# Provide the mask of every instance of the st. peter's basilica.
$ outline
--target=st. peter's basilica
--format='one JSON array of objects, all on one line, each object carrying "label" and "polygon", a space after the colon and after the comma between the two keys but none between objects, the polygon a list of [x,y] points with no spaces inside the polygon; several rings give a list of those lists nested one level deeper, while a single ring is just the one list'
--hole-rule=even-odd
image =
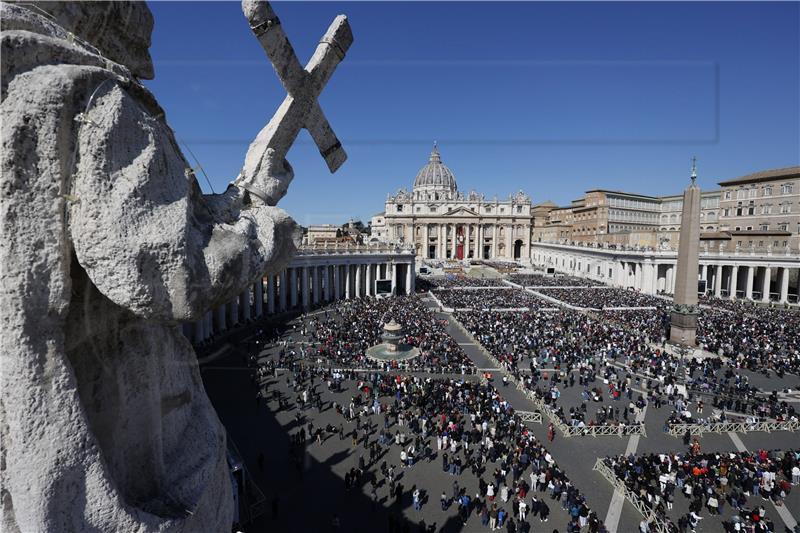
[{"label": "st. peter's basilica", "polygon": [[520,191],[504,200],[488,199],[482,194],[472,191],[467,194],[459,191],[454,174],[442,161],[438,148],[435,143],[428,162],[418,173],[411,192],[402,189],[387,198],[384,212],[374,216],[371,221],[373,238],[386,242],[413,242],[418,257],[433,259],[517,259],[530,257],[532,206],[530,197]]}]

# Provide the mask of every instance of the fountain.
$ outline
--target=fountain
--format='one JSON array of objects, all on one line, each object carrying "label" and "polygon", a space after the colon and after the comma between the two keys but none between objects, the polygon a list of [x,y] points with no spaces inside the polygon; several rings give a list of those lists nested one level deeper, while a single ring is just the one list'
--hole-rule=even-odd
[{"label": "fountain", "polygon": [[384,324],[383,333],[380,337],[384,342],[367,349],[366,356],[370,359],[383,362],[402,361],[412,359],[418,356],[420,352],[418,348],[402,343],[403,336],[403,327],[392,319]]}]

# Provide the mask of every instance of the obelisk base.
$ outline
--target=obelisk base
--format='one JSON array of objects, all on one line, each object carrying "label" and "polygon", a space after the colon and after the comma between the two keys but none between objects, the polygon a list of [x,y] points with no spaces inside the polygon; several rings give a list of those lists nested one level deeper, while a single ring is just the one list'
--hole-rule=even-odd
[{"label": "obelisk base", "polygon": [[697,314],[691,311],[680,311],[673,309],[671,312],[670,343],[686,346],[694,347],[696,342]]}]

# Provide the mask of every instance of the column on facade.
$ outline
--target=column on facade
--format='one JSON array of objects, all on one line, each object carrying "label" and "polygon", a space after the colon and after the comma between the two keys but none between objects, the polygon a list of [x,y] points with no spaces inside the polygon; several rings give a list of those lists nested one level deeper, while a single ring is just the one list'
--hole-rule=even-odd
[{"label": "column on facade", "polygon": [[275,287],[276,275],[269,275],[267,282],[267,313],[271,315],[275,313]]},{"label": "column on facade", "polygon": [[745,289],[745,298],[751,300],[752,300],[753,296],[754,280],[755,271],[755,267],[751,266],[747,266],[747,275]]},{"label": "column on facade", "polygon": [[738,273],[739,265],[733,265],[731,274],[729,282],[729,299],[737,299],[738,277]]},{"label": "column on facade", "polygon": [[762,286],[762,301],[767,303],[770,299],[771,272],[771,267],[767,266],[764,270],[764,276]]},{"label": "column on facade", "polygon": [[[422,227],[423,239],[422,250],[421,257],[425,258],[429,258],[429,249],[430,245],[429,243],[430,239],[429,232],[429,224],[425,223]],[[367,293],[369,296],[369,289]],[[369,276],[367,279],[369,280]]]},{"label": "column on facade", "polygon": [[780,297],[779,301],[782,303],[788,302],[788,293],[789,285],[790,269],[787,267],[782,267],[780,273],[780,290],[779,288]]},{"label": "column on facade", "polygon": [[464,237],[465,237],[464,248],[464,257],[466,260],[469,256],[470,247],[471,229],[471,224],[465,224]]},{"label": "column on facade", "polygon": [[254,300],[254,313],[257,318],[263,315],[263,298],[264,294],[263,279],[264,278],[260,277],[256,281],[253,286]]},{"label": "column on facade", "polygon": [[476,257],[480,259],[484,259],[484,228],[482,223],[479,223],[477,227],[477,239],[476,244],[477,252]]},{"label": "column on facade", "polygon": [[[443,249],[444,251],[443,244],[443,234],[442,223],[438,223],[436,228],[437,236],[436,250],[435,257],[438,259],[442,259],[444,254]],[[379,271],[378,273],[377,273],[379,278]]]},{"label": "column on facade", "polygon": [[672,281],[674,277],[674,265],[668,265],[666,269],[665,278],[664,293],[671,293]]},{"label": "column on facade", "polygon": [[513,225],[508,225],[506,228],[507,235],[506,238],[506,252],[505,256],[508,260],[513,258]]},{"label": "column on facade", "polygon": [[722,277],[723,266],[718,264],[715,269],[714,284],[714,297],[721,298]]},{"label": "column on facade", "polygon": [[285,311],[287,308],[288,286],[288,269],[284,269],[280,274],[279,295],[279,303],[280,311]]},{"label": "column on facade", "polygon": [[300,285],[301,295],[302,308],[305,310],[309,309],[310,305],[310,285],[309,266],[303,266],[301,270],[301,281]]}]

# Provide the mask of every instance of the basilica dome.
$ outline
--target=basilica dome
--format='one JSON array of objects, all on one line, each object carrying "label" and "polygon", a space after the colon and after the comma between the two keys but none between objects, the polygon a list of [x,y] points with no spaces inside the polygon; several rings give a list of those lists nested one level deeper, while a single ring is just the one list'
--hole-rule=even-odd
[{"label": "basilica dome", "polygon": [[438,150],[438,146],[435,143],[429,159],[428,164],[421,168],[416,177],[414,184],[414,190],[430,190],[456,192],[457,188],[455,178],[451,170],[447,166],[443,164]]}]

